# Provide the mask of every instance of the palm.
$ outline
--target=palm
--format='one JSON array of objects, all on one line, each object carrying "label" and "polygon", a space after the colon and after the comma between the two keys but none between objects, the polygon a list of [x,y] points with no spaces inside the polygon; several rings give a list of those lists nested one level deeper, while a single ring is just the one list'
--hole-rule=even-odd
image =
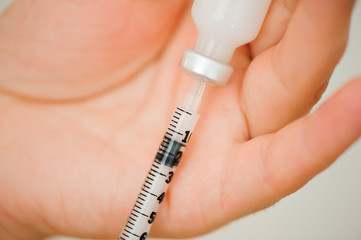
[{"label": "palm", "polygon": [[[79,51],[73,63],[66,67],[72,79],[90,76],[86,81],[69,82],[69,75],[56,74],[57,85],[33,82],[47,88],[34,94],[29,89],[4,85],[10,93],[1,96],[3,117],[1,128],[5,136],[0,144],[6,150],[1,152],[0,157],[15,164],[6,164],[0,184],[10,193],[7,200],[14,198],[21,203],[20,209],[32,209],[27,214],[42,224],[47,223],[43,229],[34,226],[36,230],[45,234],[59,233],[90,237],[113,237],[120,231],[154,155],[173,108],[180,103],[190,82],[177,66],[182,51],[190,47],[195,34],[189,17],[179,20],[179,6],[174,6],[166,18],[173,17],[171,22],[158,27],[165,32],[151,41],[144,39],[150,47],[139,49],[139,45],[133,45],[135,50],[120,56],[108,52],[117,52],[117,41],[121,42],[122,36],[111,38],[106,33],[104,38],[91,40],[92,47],[102,45],[97,41],[108,42],[111,49],[102,50],[92,55]],[[277,171],[282,159],[294,152],[310,151],[306,148],[296,148],[301,139],[296,134],[305,123],[296,123],[276,134],[271,134],[307,112],[314,102],[317,91],[327,82],[327,78],[338,58],[338,54],[326,64],[317,64],[327,57],[324,53],[331,49],[321,49],[313,63],[304,63],[312,72],[305,75],[306,83],[293,83],[282,79],[294,77],[292,70],[303,71],[302,67],[290,67],[286,64],[300,64],[290,56],[285,56],[284,52],[303,55],[298,49],[292,51],[287,41],[300,45],[290,29],[285,37],[283,45],[279,43],[283,36],[282,26],[277,28],[281,32],[275,37],[265,30],[275,30],[272,21],[281,20],[274,16],[283,11],[276,2],[266,28],[255,43],[238,50],[233,63],[236,71],[229,85],[222,88],[211,88],[207,90],[200,110],[201,118],[170,189],[154,224],[152,233],[161,236],[186,236],[206,232],[233,219],[265,207],[300,187],[314,174],[329,164],[330,160],[327,154],[316,156],[320,163],[313,166],[304,166],[300,163],[290,164]],[[51,67],[40,69],[43,76],[50,76],[63,66],[57,59],[67,58],[67,51],[58,54]],[[179,27],[171,41],[164,44],[170,35],[170,29],[179,21]],[[19,206],[10,202],[8,207],[19,213]],[[109,24],[109,34],[118,30],[116,25]],[[120,66],[112,64],[117,57],[123,58]],[[47,62],[40,58],[36,66],[47,66]],[[86,73],[82,72],[88,65],[95,66]],[[152,3],[154,9],[165,3]],[[17,79],[21,83],[23,77],[20,71]],[[313,53],[305,52],[304,57],[312,57]],[[97,62],[99,55],[105,60],[101,63]],[[184,36],[190,36],[188,42],[184,43]],[[162,46],[160,58],[156,55]],[[270,151],[269,144],[274,144],[274,148]],[[17,192],[12,189],[26,188]],[[315,73],[319,74],[318,79],[314,79]],[[76,37],[70,45],[77,43]],[[282,19],[288,19],[287,12]],[[121,3],[132,7],[131,3]],[[347,25],[347,13],[344,21]],[[278,151],[282,145],[284,151]]]}]

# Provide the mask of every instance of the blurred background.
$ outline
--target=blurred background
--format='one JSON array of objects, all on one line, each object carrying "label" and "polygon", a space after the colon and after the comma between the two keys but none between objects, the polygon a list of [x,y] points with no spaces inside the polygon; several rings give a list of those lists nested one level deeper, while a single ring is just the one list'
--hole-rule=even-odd
[{"label": "blurred background", "polygon": [[[244,239],[251,240],[278,240],[282,239],[293,240],[307,239],[312,240],[361,240],[361,140],[359,140],[329,168],[312,180],[304,187],[297,192],[285,198],[270,208],[235,221],[207,235],[191,239],[194,240]],[[351,78],[361,74],[361,2],[357,1],[356,6],[353,13],[349,43],[345,53],[334,73],[329,86],[322,99],[321,103],[335,92]],[[12,0],[0,0],[0,11],[6,7]],[[54,237],[46,240],[75,240],[74,238]],[[361,95],[357,101],[361,101]]]}]

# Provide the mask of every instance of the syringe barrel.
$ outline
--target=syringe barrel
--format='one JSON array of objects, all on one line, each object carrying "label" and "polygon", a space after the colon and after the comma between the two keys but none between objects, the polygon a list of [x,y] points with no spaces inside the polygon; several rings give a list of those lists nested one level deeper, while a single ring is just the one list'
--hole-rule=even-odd
[{"label": "syringe barrel", "polygon": [[159,206],[162,202],[169,185],[173,178],[175,170],[183,154],[183,149],[187,144],[189,140],[198,119],[199,115],[181,107],[177,107],[170,122],[151,167],[146,177],[143,185],[123,230],[118,239],[121,240],[145,240],[155,219]]}]

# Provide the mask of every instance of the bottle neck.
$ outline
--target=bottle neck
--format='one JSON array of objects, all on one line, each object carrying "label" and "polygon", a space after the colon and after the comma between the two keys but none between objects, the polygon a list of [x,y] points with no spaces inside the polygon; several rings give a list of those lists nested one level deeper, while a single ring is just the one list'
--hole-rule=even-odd
[{"label": "bottle neck", "polygon": [[227,64],[229,64],[233,56],[236,47],[233,47],[229,42],[216,40],[209,37],[204,37],[206,36],[199,35],[195,44],[193,50],[198,53],[211,58],[217,61]]}]

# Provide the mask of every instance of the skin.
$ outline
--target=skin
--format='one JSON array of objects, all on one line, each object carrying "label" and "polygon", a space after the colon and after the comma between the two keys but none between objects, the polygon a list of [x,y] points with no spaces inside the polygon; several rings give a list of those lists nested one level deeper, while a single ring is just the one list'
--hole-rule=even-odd
[{"label": "skin", "polygon": [[[23,0],[14,2],[0,17],[0,193],[0,239],[37,239],[58,234],[92,238],[116,238],[124,224],[175,106],[180,104],[191,82],[179,68],[178,63],[184,49],[192,48],[196,35],[189,12],[191,1],[143,0],[72,1],[68,0]],[[262,30],[255,41],[237,50],[232,61],[235,72],[229,84],[224,87],[208,87],[199,112],[201,117],[150,232],[153,237],[190,237],[208,232],[233,220],[267,207],[294,192],[327,167],[361,135],[361,78],[355,78],[310,115],[309,111],[322,95],[334,68],[341,57],[346,46],[353,1],[335,0],[302,0],[298,1],[273,1]]]}]

